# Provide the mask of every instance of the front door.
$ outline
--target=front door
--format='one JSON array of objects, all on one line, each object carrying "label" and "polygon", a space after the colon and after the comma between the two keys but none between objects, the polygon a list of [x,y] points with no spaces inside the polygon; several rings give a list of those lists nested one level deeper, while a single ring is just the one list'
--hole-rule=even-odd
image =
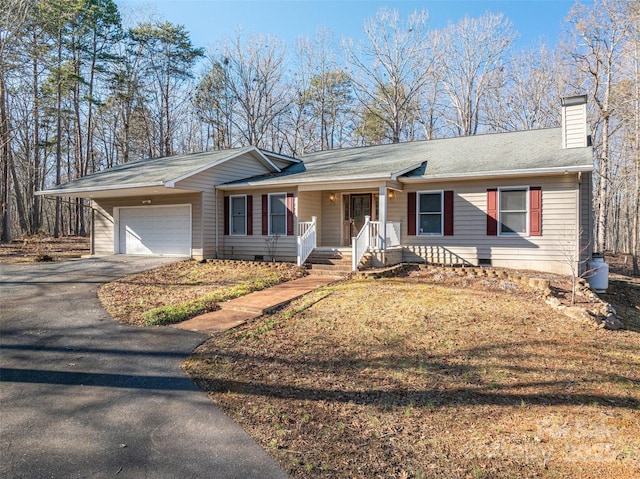
[{"label": "front door", "polygon": [[372,213],[372,194],[353,194],[351,195],[345,195],[344,199],[345,201],[344,217],[345,229],[345,236],[343,244],[351,245],[351,238],[356,236],[365,224],[365,216],[371,217]]}]

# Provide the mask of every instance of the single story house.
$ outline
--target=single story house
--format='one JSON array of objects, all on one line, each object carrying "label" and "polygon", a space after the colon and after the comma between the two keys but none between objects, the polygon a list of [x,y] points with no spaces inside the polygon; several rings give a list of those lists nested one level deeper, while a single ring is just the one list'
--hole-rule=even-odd
[{"label": "single story house", "polygon": [[355,270],[365,253],[374,266],[410,262],[459,263],[570,273],[570,264],[590,259],[592,230],[592,150],[587,132],[585,95],[562,99],[562,127],[315,152],[296,158],[249,147],[130,162],[49,189],[39,194],[89,198],[93,208],[91,253],[97,255],[116,254],[171,255],[195,258],[270,259],[303,263],[314,248],[350,253]]}]

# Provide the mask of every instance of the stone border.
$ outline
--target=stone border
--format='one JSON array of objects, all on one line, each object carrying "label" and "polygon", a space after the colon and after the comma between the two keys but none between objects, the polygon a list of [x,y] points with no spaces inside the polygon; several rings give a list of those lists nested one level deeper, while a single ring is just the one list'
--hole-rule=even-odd
[{"label": "stone border", "polygon": [[502,269],[498,270],[487,267],[456,267],[420,264],[411,265],[405,263],[403,268],[398,268],[394,273],[406,272],[416,267],[423,269],[437,270],[446,275],[465,276],[475,278],[491,278],[507,280],[524,287],[540,292],[545,303],[570,318],[586,322],[596,327],[611,330],[625,329],[623,324],[612,305],[600,299],[584,278],[579,278],[576,290],[576,295],[582,296],[591,302],[590,307],[570,306],[565,306],[551,289],[551,280],[543,278],[534,277]]}]

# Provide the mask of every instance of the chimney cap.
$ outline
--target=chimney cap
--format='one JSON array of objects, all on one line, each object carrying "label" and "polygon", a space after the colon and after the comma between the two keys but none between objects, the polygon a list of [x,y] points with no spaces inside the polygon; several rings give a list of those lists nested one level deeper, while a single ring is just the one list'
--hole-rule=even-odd
[{"label": "chimney cap", "polygon": [[588,95],[584,94],[583,95],[579,95],[566,97],[561,98],[561,100],[562,106],[572,106],[584,104],[587,102],[587,96]]}]

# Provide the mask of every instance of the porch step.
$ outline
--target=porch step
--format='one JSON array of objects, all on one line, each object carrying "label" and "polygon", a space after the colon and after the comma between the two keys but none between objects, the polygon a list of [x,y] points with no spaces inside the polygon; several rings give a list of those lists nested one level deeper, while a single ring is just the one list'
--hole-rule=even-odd
[{"label": "porch step", "polygon": [[349,253],[337,250],[330,249],[326,250],[315,250],[310,254],[305,263],[305,267],[313,274],[322,275],[339,275],[343,276],[351,273],[352,265],[351,253]]}]

